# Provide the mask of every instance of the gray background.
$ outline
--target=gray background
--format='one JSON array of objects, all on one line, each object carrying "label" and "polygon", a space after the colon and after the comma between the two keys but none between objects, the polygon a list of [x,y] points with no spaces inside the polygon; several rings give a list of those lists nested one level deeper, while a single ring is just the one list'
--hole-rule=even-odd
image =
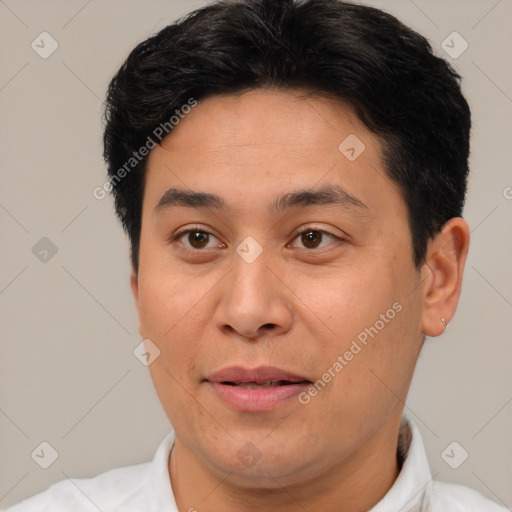
[{"label": "gray background", "polygon": [[[114,467],[148,460],[170,427],[153,390],[148,371],[132,354],[140,340],[129,285],[128,243],[113,214],[111,199],[96,200],[91,191],[105,182],[105,170],[101,155],[102,103],[108,81],[136,43],[204,2],[187,0],[106,0],[42,1],[0,0],[0,29],[2,64],[0,71],[1,156],[0,221],[2,237],[0,289],[1,356],[0,361],[0,507],[6,507],[67,477],[90,477]],[[512,0],[390,0],[371,3],[389,11],[429,38],[437,53],[446,57],[464,77],[463,88],[473,111],[472,173],[465,215],[473,234],[459,309],[446,334],[428,341],[419,362],[405,409],[423,432],[434,478],[467,484],[493,499],[512,506],[512,406],[511,365],[512,271],[512,178],[510,162],[512,95],[511,57]],[[452,441],[457,441],[470,455],[458,469],[451,469],[440,456]],[[60,46],[51,56],[43,60],[30,46],[43,30],[49,32]],[[456,59],[447,56],[440,44],[455,30],[470,44],[467,50]],[[44,471],[30,455],[45,440],[59,453],[56,461]],[[32,248],[45,236],[58,248],[56,254],[48,253],[46,263],[35,256]],[[447,40],[456,51],[461,42]]]}]

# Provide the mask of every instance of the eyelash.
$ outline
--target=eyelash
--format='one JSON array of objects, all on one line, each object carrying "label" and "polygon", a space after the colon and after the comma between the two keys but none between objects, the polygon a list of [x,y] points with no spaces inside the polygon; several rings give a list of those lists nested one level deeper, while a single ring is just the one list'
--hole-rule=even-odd
[{"label": "eyelash", "polygon": [[[344,242],[344,239],[329,232],[319,228],[316,226],[309,226],[299,231],[294,233],[293,240],[305,233],[312,231],[324,234],[338,242]],[[180,231],[173,235],[169,243],[173,243],[180,240],[184,235],[195,232],[199,232],[205,234],[210,235],[216,238],[214,234],[208,231],[200,226],[195,227]],[[185,250],[189,252],[207,252],[207,249],[192,249],[185,246]],[[321,250],[305,248],[301,250],[308,251],[321,251]]]}]

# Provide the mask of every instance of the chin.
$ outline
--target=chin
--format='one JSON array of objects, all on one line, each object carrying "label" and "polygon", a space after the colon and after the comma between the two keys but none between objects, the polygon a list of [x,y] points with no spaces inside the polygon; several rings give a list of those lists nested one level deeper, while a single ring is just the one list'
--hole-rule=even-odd
[{"label": "chin", "polygon": [[302,481],[308,478],[307,471],[312,468],[312,463],[306,463],[303,452],[299,449],[292,449],[290,453],[285,453],[276,446],[267,446],[260,450],[250,441],[237,450],[233,450],[232,443],[220,453],[211,454],[210,462],[215,468],[217,473],[224,477],[228,474],[230,483],[246,488],[256,489],[260,488],[264,489],[280,488],[284,485],[291,485]]}]

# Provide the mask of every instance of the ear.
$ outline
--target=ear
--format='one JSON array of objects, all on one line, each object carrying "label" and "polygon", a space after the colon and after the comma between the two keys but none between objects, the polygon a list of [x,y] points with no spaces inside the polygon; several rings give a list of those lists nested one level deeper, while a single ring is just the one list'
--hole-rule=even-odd
[{"label": "ear", "polygon": [[442,319],[448,324],[451,320],[455,312],[461,292],[464,268],[469,248],[470,234],[469,228],[465,220],[460,217],[455,217],[446,222],[441,231],[429,244],[425,262],[421,270],[421,277],[423,292],[423,310],[421,322],[421,329],[424,334],[431,337],[439,336],[446,330]]}]

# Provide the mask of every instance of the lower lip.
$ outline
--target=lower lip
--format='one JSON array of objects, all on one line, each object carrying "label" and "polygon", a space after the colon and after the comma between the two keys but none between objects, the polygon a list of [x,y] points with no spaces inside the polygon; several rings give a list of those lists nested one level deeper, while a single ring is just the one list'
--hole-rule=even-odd
[{"label": "lower lip", "polygon": [[222,400],[233,406],[236,410],[255,412],[267,411],[272,410],[282,405],[287,401],[303,392],[309,386],[308,382],[271,387],[253,388],[247,388],[214,382],[207,382]]}]

